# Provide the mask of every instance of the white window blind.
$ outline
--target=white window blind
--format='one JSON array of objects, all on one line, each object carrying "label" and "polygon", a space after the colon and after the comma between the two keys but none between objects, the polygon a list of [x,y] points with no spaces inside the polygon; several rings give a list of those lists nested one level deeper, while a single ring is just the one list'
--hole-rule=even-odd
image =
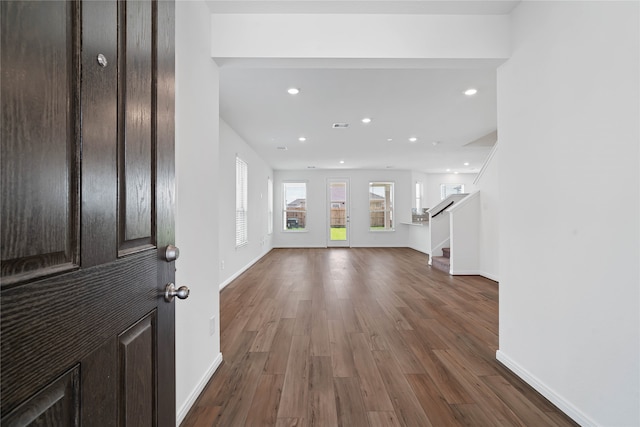
[{"label": "white window blind", "polygon": [[242,246],[248,243],[248,226],[247,222],[248,186],[248,172],[247,163],[238,157],[236,157],[236,247]]},{"label": "white window blind", "polygon": [[422,214],[422,204],[423,186],[422,182],[418,181],[417,180],[415,187],[415,203],[416,213],[418,214]]},{"label": "white window blind", "polygon": [[268,188],[267,189],[267,207],[268,211],[267,226],[267,234],[273,234],[273,219],[274,221],[273,214],[274,210],[273,205],[273,183],[272,179],[268,176],[267,184]]}]

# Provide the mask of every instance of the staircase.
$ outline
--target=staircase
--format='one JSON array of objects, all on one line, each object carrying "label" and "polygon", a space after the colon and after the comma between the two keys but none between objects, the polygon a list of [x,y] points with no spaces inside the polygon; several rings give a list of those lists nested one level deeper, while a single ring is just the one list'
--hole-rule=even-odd
[{"label": "staircase", "polygon": [[448,274],[450,273],[450,248],[446,247],[442,249],[443,256],[434,256],[432,259],[432,266]]}]

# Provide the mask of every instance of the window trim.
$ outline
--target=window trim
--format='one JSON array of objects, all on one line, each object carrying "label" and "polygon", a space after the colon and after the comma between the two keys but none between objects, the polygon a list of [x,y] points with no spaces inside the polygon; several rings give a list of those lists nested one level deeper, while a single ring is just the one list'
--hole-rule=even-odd
[{"label": "window trim", "polygon": [[[369,181],[368,187],[369,213],[369,232],[374,233],[395,232],[395,222],[396,222],[394,214],[395,196],[395,181]],[[392,223],[390,228],[385,227],[381,229],[374,229],[371,225],[371,216],[372,212],[380,212],[378,211],[372,211],[371,206],[371,193],[372,195],[371,187],[377,184],[390,185],[391,191],[389,205],[389,209],[385,209],[381,212],[389,212],[389,221]]]},{"label": "window trim", "polygon": [[423,190],[424,186],[422,181],[417,180],[415,183],[415,205],[416,213],[420,215],[422,213],[424,201],[423,200]]},{"label": "window trim", "polygon": [[236,155],[236,186],[235,190],[236,206],[235,243],[235,249],[248,245],[248,163]]},{"label": "window trim", "polygon": [[[309,216],[308,197],[308,180],[288,180],[286,181],[282,181],[282,206],[281,204],[282,221],[280,231],[284,233],[303,233],[308,232],[308,220]],[[287,212],[288,212],[286,203],[286,188],[285,190],[287,184],[304,184],[305,194],[305,207],[304,211],[305,215],[305,227],[301,229],[299,228],[287,228]]]},{"label": "window trim", "polygon": [[[440,186],[440,194],[441,200],[445,200],[448,196],[458,194],[464,194],[465,192],[465,184],[461,183],[441,183]],[[451,192],[447,191],[458,186],[459,188],[460,186],[460,192]]]},{"label": "window trim", "polygon": [[273,191],[274,187],[273,180],[270,176],[267,179],[267,235],[272,235],[274,227],[274,208]]}]

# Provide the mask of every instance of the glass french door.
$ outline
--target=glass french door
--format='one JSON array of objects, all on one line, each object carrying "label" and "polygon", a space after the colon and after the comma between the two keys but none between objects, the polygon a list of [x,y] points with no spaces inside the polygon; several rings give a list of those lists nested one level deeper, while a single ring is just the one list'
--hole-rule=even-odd
[{"label": "glass french door", "polygon": [[349,209],[349,183],[348,179],[329,179],[327,183],[328,207],[329,211],[328,214],[328,247],[349,247],[349,228],[350,224]]}]

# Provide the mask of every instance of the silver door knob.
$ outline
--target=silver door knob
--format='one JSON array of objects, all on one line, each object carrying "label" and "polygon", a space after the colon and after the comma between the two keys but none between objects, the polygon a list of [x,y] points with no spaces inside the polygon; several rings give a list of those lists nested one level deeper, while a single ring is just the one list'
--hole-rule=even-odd
[{"label": "silver door knob", "polygon": [[182,286],[177,289],[173,283],[168,283],[165,288],[164,298],[166,302],[171,302],[176,296],[180,299],[184,299],[188,298],[190,291],[187,286]]},{"label": "silver door knob", "polygon": [[180,253],[179,248],[173,245],[168,245],[165,250],[165,259],[167,262],[171,262],[177,260],[179,257]]}]

